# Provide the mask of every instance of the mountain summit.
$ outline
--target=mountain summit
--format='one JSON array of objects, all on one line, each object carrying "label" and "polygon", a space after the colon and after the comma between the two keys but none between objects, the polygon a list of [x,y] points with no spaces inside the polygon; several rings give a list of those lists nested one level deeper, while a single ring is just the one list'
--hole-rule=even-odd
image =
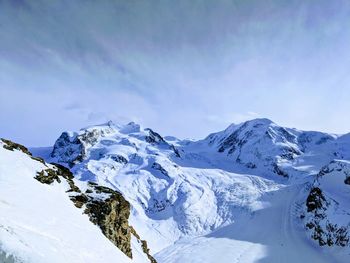
[{"label": "mountain summit", "polygon": [[[349,181],[350,140],[348,135],[338,136],[321,132],[303,131],[282,127],[267,119],[255,119],[237,125],[233,124],[226,129],[212,134],[199,141],[179,140],[169,136],[164,137],[150,128],[145,129],[133,122],[123,125],[108,123],[84,128],[78,131],[62,133],[39,168],[32,171],[33,183],[47,182],[56,177],[50,172],[41,172],[42,169],[55,169],[47,163],[53,163],[72,174],[64,180],[70,187],[66,195],[84,216],[99,227],[102,234],[114,244],[118,249],[135,262],[192,262],[198,258],[205,262],[254,262],[258,260],[269,262],[280,262],[283,254],[284,262],[347,262],[346,256],[349,251],[350,210],[346,201],[350,194]],[[0,166],[10,170],[12,166],[0,161]],[[10,228],[14,222],[0,222]],[[17,166],[28,167],[27,160]],[[50,186],[53,190],[56,186],[56,178]],[[14,255],[17,250],[3,250]],[[12,200],[0,194],[1,200]],[[3,148],[12,148],[3,142]],[[2,151],[7,156],[12,154]]]}]

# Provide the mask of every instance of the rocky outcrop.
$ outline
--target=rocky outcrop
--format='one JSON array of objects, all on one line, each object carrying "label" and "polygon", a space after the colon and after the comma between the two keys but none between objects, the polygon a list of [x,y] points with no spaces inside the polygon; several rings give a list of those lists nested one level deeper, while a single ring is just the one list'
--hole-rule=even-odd
[{"label": "rocky outcrop", "polygon": [[54,145],[53,150],[51,154],[51,157],[56,159],[58,161],[56,162],[66,163],[71,167],[75,164],[82,161],[85,155],[85,149],[83,144],[81,140],[75,135],[71,135],[66,132],[63,132],[59,138],[56,141]]},{"label": "rocky outcrop", "polygon": [[[156,263],[155,259],[151,256],[145,240],[141,240],[135,229],[130,226],[128,221],[130,214],[130,204],[120,193],[107,187],[101,186],[91,182],[88,182],[86,190],[83,193],[74,182],[74,177],[69,169],[59,164],[53,163],[49,165],[39,158],[33,157],[27,148],[21,145],[5,139],[1,139],[3,143],[4,148],[11,151],[19,150],[26,154],[36,161],[42,162],[47,168],[38,172],[34,178],[41,183],[50,185],[54,183],[61,183],[65,182],[68,186],[66,191],[76,207],[83,209],[85,214],[89,216],[90,221],[99,227],[104,235],[117,247],[125,254],[132,259],[131,234],[135,235],[147,257],[152,263]],[[0,251],[0,262],[14,262],[12,256],[8,257]]]},{"label": "rocky outcrop", "polygon": [[3,148],[4,148],[11,151],[17,150],[21,151],[31,157],[31,159],[38,161],[44,164],[45,164],[44,160],[42,158],[38,157],[34,157],[26,147],[17,143],[11,141],[3,138],[1,138],[1,140],[3,143]]},{"label": "rocky outcrop", "polygon": [[326,200],[320,188],[316,187],[311,189],[306,201],[307,213],[313,214],[307,221],[305,225],[311,232],[311,237],[318,242],[320,246],[327,244],[326,238],[324,236],[325,232],[321,226],[321,222],[326,216],[325,210],[326,211],[329,204]]},{"label": "rocky outcrop", "polygon": [[348,193],[349,189],[346,183],[349,175],[350,164],[346,161],[334,160],[330,164],[323,167],[320,171],[307,197],[305,205],[306,207],[305,215],[302,215],[306,228],[310,233],[311,238],[317,241],[320,246],[339,246],[344,247],[349,245],[350,235],[349,237],[350,221],[346,219],[349,218],[349,213],[345,210],[346,206],[342,203],[347,199],[343,199]]},{"label": "rocky outcrop", "polygon": [[[70,198],[77,208],[82,208],[89,217],[90,221],[99,227],[104,235],[117,247],[125,254],[132,259],[131,237],[131,233],[137,234],[135,230],[129,225],[130,205],[120,193],[107,187],[101,186],[91,182],[88,183],[88,186],[84,193],[74,184],[73,175],[67,168],[57,164],[56,163],[54,168],[49,168],[39,172],[35,178],[41,183],[50,184],[55,182],[60,183],[64,180],[69,184],[69,189],[66,191],[70,193]],[[143,250],[152,263],[156,262],[149,252],[146,241],[139,239],[140,240]]]},{"label": "rocky outcrop", "polygon": [[310,192],[307,198],[306,202],[307,212],[314,212],[317,217],[321,217],[322,215],[322,211],[326,210],[328,204],[320,188],[316,187],[313,187]]},{"label": "rocky outcrop", "polygon": [[151,263],[157,263],[157,262],[154,258],[154,257],[150,255],[150,251],[148,247],[147,242],[146,240],[142,240],[133,227],[131,225],[130,229],[131,233],[137,240],[141,245],[143,251],[147,256]]},{"label": "rocky outcrop", "polygon": [[116,162],[119,163],[123,164],[127,164],[128,162],[128,161],[124,156],[120,155],[110,155],[110,158]]},{"label": "rocky outcrop", "polygon": [[163,139],[161,135],[153,131],[152,129],[148,128],[144,130],[149,134],[145,136],[146,143],[147,142],[153,144],[167,144],[167,142]]},{"label": "rocky outcrop", "polygon": [[87,156],[87,148],[94,146],[98,142],[100,138],[112,133],[115,132],[114,127],[112,122],[108,122],[108,123],[104,125],[91,128],[82,129],[77,133],[63,132],[59,138],[55,142],[51,157],[57,160],[57,162],[69,164],[70,167],[84,160]]},{"label": "rocky outcrop", "polygon": [[331,246],[335,245],[343,247],[349,245],[349,238],[348,231],[347,227],[343,226],[338,226],[338,224],[330,222],[328,218],[327,211],[331,204],[331,203],[327,201],[320,188],[315,187],[311,189],[311,190],[307,198],[306,204],[307,212],[312,215],[307,221],[305,225],[311,232],[311,238],[317,241],[320,246],[324,246],[326,245]]},{"label": "rocky outcrop", "polygon": [[151,144],[157,145],[164,146],[167,148],[171,149],[174,153],[176,157],[181,157],[179,150],[173,145],[166,142],[162,136],[156,132],[149,128],[146,128],[145,131],[148,135],[145,136],[145,141]]},{"label": "rocky outcrop", "polygon": [[[108,138],[113,139],[110,143],[116,143],[115,139],[119,140],[118,143],[131,146],[138,150],[135,144],[125,137],[126,135],[131,134],[136,137],[140,136],[143,140],[152,145],[158,147],[169,149],[174,153],[176,157],[180,157],[180,153],[175,146],[165,141],[161,135],[150,129],[144,129],[142,132],[139,125],[134,123],[130,123],[122,127],[116,126],[112,122],[108,122],[107,124],[83,129],[77,132],[63,132],[55,143],[52,151],[51,156],[55,162],[68,164],[71,167],[89,158],[90,153],[89,149],[99,143],[109,143],[104,139]],[[115,161],[126,164],[128,160],[122,156],[116,156]],[[112,135],[116,135],[114,139]]]},{"label": "rocky outcrop", "polygon": [[84,207],[84,211],[89,217],[91,222],[99,226],[104,235],[124,253],[132,259],[131,240],[131,233],[128,221],[130,213],[130,204],[125,200],[121,194],[109,188],[100,186],[93,183],[89,183],[89,186],[85,193],[71,196],[71,199],[78,208]]},{"label": "rocky outcrop", "polygon": [[72,192],[79,193],[81,192],[79,188],[75,185],[73,179],[74,177],[72,173],[67,168],[63,166],[58,164],[54,164],[54,168],[48,168],[37,173],[37,174],[34,178],[40,182],[43,183],[48,184],[52,184],[55,180],[57,183],[61,183],[62,178],[63,179],[68,183],[69,187],[70,188],[66,191],[68,192]]},{"label": "rocky outcrop", "polygon": [[28,155],[32,156],[32,155],[27,148],[22,145],[18,144],[6,139],[2,138],[1,137],[1,141],[4,143],[3,148],[4,148],[11,151],[16,150],[22,151],[22,152],[27,154]]}]

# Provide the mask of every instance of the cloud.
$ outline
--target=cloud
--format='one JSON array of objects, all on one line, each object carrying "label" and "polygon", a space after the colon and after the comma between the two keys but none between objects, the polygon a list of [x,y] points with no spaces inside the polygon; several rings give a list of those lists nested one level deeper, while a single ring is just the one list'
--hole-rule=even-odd
[{"label": "cloud", "polygon": [[238,124],[245,121],[261,117],[258,113],[252,112],[247,112],[245,113],[227,113],[219,115],[207,115],[206,117],[207,121],[213,122],[217,124],[224,124],[228,126],[230,124],[234,123]]},{"label": "cloud", "polygon": [[231,122],[238,122],[258,116],[270,118],[284,125],[308,129],[318,129],[335,132],[347,132],[350,127],[344,116],[349,112],[350,51],[348,45],[350,38],[350,28],[345,26],[349,18],[350,4],[346,1],[320,1],[317,5],[303,1],[290,1],[286,4],[279,1],[158,1],[12,1],[0,1],[0,121],[5,128],[2,135],[32,145],[52,144],[62,130],[79,128],[93,123],[114,119],[118,122],[137,121],[162,133],[184,137],[204,137],[210,132],[223,128]]}]

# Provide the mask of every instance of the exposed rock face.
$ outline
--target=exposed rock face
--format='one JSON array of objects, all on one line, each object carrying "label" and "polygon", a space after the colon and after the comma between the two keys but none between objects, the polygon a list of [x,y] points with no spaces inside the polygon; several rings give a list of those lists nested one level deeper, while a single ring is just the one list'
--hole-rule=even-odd
[{"label": "exposed rock face", "polygon": [[160,144],[167,144],[165,140],[161,137],[161,135],[148,128],[144,130],[149,133],[147,134],[149,135],[145,136],[145,140],[149,143]]},{"label": "exposed rock face", "polygon": [[[180,153],[175,147],[164,140],[162,136],[150,129],[144,129],[142,132],[139,125],[134,123],[130,123],[122,127],[116,126],[112,122],[108,122],[107,124],[83,129],[78,132],[63,132],[59,138],[55,142],[51,156],[57,163],[65,163],[72,167],[76,164],[81,162],[84,160],[89,158],[89,149],[94,146],[100,144],[117,143],[113,140],[120,140],[119,143],[133,147],[137,150],[137,146],[124,136],[131,133],[136,137],[142,137],[142,139],[148,143],[157,147],[163,147],[172,150],[177,157],[180,157]],[[127,159],[122,156],[116,156],[116,161],[122,163],[127,163]]]},{"label": "exposed rock face", "polygon": [[70,187],[67,191],[68,192],[77,192],[77,193],[81,192],[79,188],[75,185],[73,179],[74,177],[72,173],[67,168],[63,166],[58,164],[54,164],[56,169],[48,168],[37,173],[37,176],[35,177],[39,182],[47,184],[51,184],[55,181],[59,183],[61,183],[61,178],[65,179]]},{"label": "exposed rock face", "polygon": [[323,234],[324,236],[324,231],[320,225],[320,221],[326,217],[325,211],[326,211],[329,204],[327,203],[325,198],[320,188],[315,187],[313,188],[312,188],[307,198],[306,204],[307,210],[308,213],[312,213],[313,214],[313,218],[306,223],[306,227],[310,229],[312,231],[312,235],[311,236],[314,240],[318,241],[320,246],[326,245],[326,241],[324,239]]},{"label": "exposed rock face", "polygon": [[98,142],[99,138],[104,137],[107,135],[115,132],[114,125],[112,122],[108,122],[106,125],[98,127],[82,129],[79,133],[75,133],[63,132],[59,138],[55,142],[51,157],[56,159],[59,163],[67,163],[71,166],[84,160],[87,156],[87,148],[94,146]]},{"label": "exposed rock face", "polygon": [[146,240],[142,240],[135,230],[132,226],[130,226],[130,230],[132,235],[137,239],[140,244],[141,242],[141,246],[143,251],[147,256],[148,258],[151,262],[152,263],[157,263],[157,262],[150,254],[149,248],[148,247],[147,242]]},{"label": "exposed rock face", "polygon": [[21,151],[29,156],[34,160],[38,161],[44,164],[44,160],[42,158],[38,157],[33,157],[32,155],[26,147],[22,145],[16,143],[6,139],[1,138],[1,140],[4,144],[3,147],[8,150],[13,151],[13,150],[17,150]]},{"label": "exposed rock face", "polygon": [[346,177],[346,179],[344,181],[345,184],[350,185],[350,176]]},{"label": "exposed rock face", "polygon": [[59,138],[55,142],[53,150],[50,157],[57,158],[58,163],[59,162],[65,162],[72,166],[76,163],[82,161],[85,155],[85,149],[83,144],[79,138],[77,136],[73,135],[70,136],[67,132],[63,132]]},{"label": "exposed rock face", "polygon": [[[131,235],[134,235],[141,244],[143,251],[152,263],[156,263],[156,260],[151,256],[145,240],[142,240],[133,227],[129,225],[128,221],[130,214],[130,205],[121,194],[107,187],[100,186],[89,181],[89,188],[82,194],[71,196],[71,199],[78,208],[85,206],[84,213],[87,214],[92,222],[100,227],[104,235],[124,253],[132,259],[131,239]],[[96,198],[97,195],[102,195],[104,198]]]},{"label": "exposed rock face", "polygon": [[[88,215],[91,222],[99,226],[104,235],[117,247],[125,254],[132,259],[131,234],[137,237],[145,254],[152,263],[156,263],[155,259],[149,254],[149,250],[146,241],[141,239],[134,229],[130,226],[128,221],[130,213],[130,205],[120,193],[109,188],[89,182],[87,188],[84,193],[76,186],[73,179],[74,177],[68,168],[58,164],[47,165],[41,158],[32,157],[32,155],[26,147],[8,140],[2,139],[4,148],[11,151],[15,150],[19,150],[28,155],[33,159],[44,163],[47,168],[37,173],[35,179],[44,184],[49,184],[66,182],[68,186],[67,192],[70,198],[74,203],[76,207],[84,209],[84,213]],[[12,256],[8,257],[0,251],[0,262],[15,262]],[[57,144],[64,145],[68,137],[64,134]],[[84,140],[90,140],[88,135],[84,135]],[[93,140],[88,142],[93,144]],[[124,162],[123,158],[121,161]]]},{"label": "exposed rock face", "polygon": [[312,188],[307,198],[306,204],[307,208],[307,212],[314,212],[315,214],[320,216],[323,213],[318,213],[322,210],[324,210],[326,209],[328,205],[324,196],[320,188],[316,187]]},{"label": "exposed rock face", "polygon": [[159,163],[155,162],[152,164],[152,168],[157,170],[159,171],[164,175],[168,177],[169,177],[169,175],[167,171],[165,171],[167,170],[163,168]]},{"label": "exposed rock face", "polygon": [[[92,222],[100,227],[104,235],[110,240],[122,251],[132,259],[131,240],[131,236],[130,227],[128,221],[130,213],[130,204],[125,200],[121,194],[109,188],[96,185],[92,183],[89,183],[89,187],[84,194],[73,196],[71,196],[71,199],[79,209],[80,208],[85,205],[84,211],[89,217]],[[102,198],[96,198],[99,194]]]},{"label": "exposed rock face", "polygon": [[346,202],[349,191],[349,187],[346,183],[349,177],[350,165],[347,161],[334,160],[328,165],[322,168],[318,175],[314,184],[310,191],[306,201],[306,216],[305,225],[311,233],[311,237],[318,242],[320,246],[348,246],[350,238],[349,233],[350,225],[349,214],[346,210]]},{"label": "exposed rock face", "polygon": [[128,162],[128,160],[124,157],[120,155],[111,155],[110,158],[115,161],[122,164],[127,164]]},{"label": "exposed rock face", "polygon": [[[139,237],[134,229],[130,226],[128,221],[130,214],[130,205],[121,194],[109,188],[90,182],[88,183],[88,187],[84,193],[74,184],[73,175],[68,169],[55,163],[56,167],[53,169],[49,168],[39,172],[35,178],[41,183],[50,184],[56,182],[60,183],[65,179],[69,186],[68,192],[70,192],[70,198],[74,203],[77,208],[84,208],[84,213],[88,215],[91,222],[99,226],[104,235],[125,254],[132,259],[131,238],[131,231]],[[140,240],[143,250],[152,263],[156,262],[149,252],[146,241],[137,238]]]},{"label": "exposed rock face", "polygon": [[151,144],[162,145],[172,150],[177,157],[181,157],[181,156],[178,150],[174,145],[170,144],[164,140],[162,136],[156,132],[149,128],[148,128],[144,131],[149,134],[145,136],[145,141]]},{"label": "exposed rock face", "polygon": [[1,138],[1,139],[4,143],[4,146],[3,147],[8,150],[11,150],[12,151],[16,149],[17,150],[19,150],[31,156],[32,156],[32,155],[27,148],[22,145],[18,144],[6,139]]},{"label": "exposed rock face", "polygon": [[306,224],[306,227],[312,231],[311,237],[318,242],[320,246],[326,245],[331,246],[335,245],[344,247],[348,245],[349,241],[348,230],[346,226],[340,226],[336,223],[331,223],[327,217],[327,210],[331,204],[327,201],[320,188],[314,187],[316,188],[312,188],[306,202],[307,212],[313,214]]}]

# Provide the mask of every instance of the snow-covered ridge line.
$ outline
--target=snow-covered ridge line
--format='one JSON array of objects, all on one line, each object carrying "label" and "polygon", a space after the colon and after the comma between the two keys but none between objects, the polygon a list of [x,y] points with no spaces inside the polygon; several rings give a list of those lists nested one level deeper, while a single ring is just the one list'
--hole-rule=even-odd
[{"label": "snow-covered ridge line", "polygon": [[110,121],[105,124],[87,127],[82,129],[78,132],[63,132],[60,137],[56,141],[52,152],[51,157],[58,162],[67,164],[72,167],[76,163],[80,162],[84,159],[89,158],[88,153],[89,153],[88,149],[96,144],[105,137],[114,138],[120,138],[124,140],[118,141],[106,140],[104,144],[113,143],[120,143],[134,147],[138,147],[127,139],[129,136],[137,139],[141,139],[149,143],[160,145],[164,148],[168,148],[173,151],[179,158],[179,153],[173,145],[165,141],[159,134],[148,128],[141,130],[140,125],[133,122],[131,122],[126,125],[116,125]]},{"label": "snow-covered ridge line", "polygon": [[[327,245],[322,247],[324,254],[320,254],[319,241],[313,237],[307,223],[317,220],[322,228],[323,222],[314,211],[308,211],[310,190],[305,191],[305,185],[317,187],[316,183],[324,182],[319,185],[327,203],[331,199],[337,203],[336,209],[326,207],[324,227],[327,231],[327,220],[333,225],[348,227],[350,217],[340,211],[348,211],[347,204],[341,200],[348,200],[349,194],[346,175],[341,181],[326,181],[333,176],[319,176],[327,164],[340,163],[342,167],[350,160],[350,135],[337,136],[320,132],[303,131],[282,127],[266,119],[256,119],[237,125],[231,125],[223,131],[214,133],[199,141],[181,140],[171,137],[164,137],[151,129],[142,129],[139,124],[116,125],[110,122],[85,128],[75,132],[63,132],[56,142],[50,154],[45,154],[45,161],[58,163],[70,169],[74,176],[74,181],[82,193],[76,195],[76,204],[88,209],[89,198],[95,196],[95,186],[120,193],[130,205],[130,224],[137,230],[137,234],[131,229],[131,244],[141,244],[140,252],[149,250],[148,259],[156,258],[158,262],[218,262],[254,262],[258,260],[265,262],[281,262],[281,254],[287,262],[348,262],[342,255],[350,251],[348,243],[343,248],[335,235],[329,243],[326,236],[332,233],[324,231]],[[221,246],[229,248],[232,255],[224,256]],[[147,239],[146,247],[137,235]],[[332,217],[330,211],[336,211],[337,217]],[[249,255],[244,251],[252,251],[256,254]],[[340,184],[344,191],[336,191]],[[341,250],[334,250],[340,245]]]},{"label": "snow-covered ridge line", "polygon": [[[29,172],[28,181],[32,177],[26,189],[30,195],[31,185],[33,185],[36,189],[38,184],[48,185],[53,191],[56,190],[67,193],[66,197],[72,200],[77,208],[83,208],[83,212],[89,216],[83,216],[82,220],[85,222],[88,218],[101,229],[103,234],[116,246],[115,250],[120,249],[124,254],[130,258],[134,258],[136,262],[156,262],[149,253],[146,241],[142,240],[135,230],[129,224],[130,205],[123,197],[120,193],[106,187],[102,187],[95,184],[87,184],[84,192],[75,184],[73,174],[66,168],[57,164],[47,164],[41,159],[32,156],[28,149],[21,145],[12,142],[8,140],[3,139],[0,143],[1,149],[0,153],[1,161],[6,154],[10,158],[18,158],[18,171],[12,171],[12,173],[20,172],[22,164],[24,169],[29,168]],[[58,259],[51,258],[59,256],[54,253],[49,254],[43,251],[30,250],[26,252],[19,248],[13,247],[8,241],[12,239],[16,239],[17,232],[13,230],[13,224],[17,223],[10,220],[6,222],[7,217],[5,217],[5,222],[0,222],[0,233],[4,230],[10,234],[9,240],[5,239],[0,235],[0,250],[4,259],[16,262],[32,262],[32,257],[34,262],[54,262]],[[64,260],[66,262],[90,262],[89,258],[95,253],[99,257],[100,251],[91,249],[90,256],[79,255],[80,260],[72,256]],[[123,262],[128,262],[125,258],[117,255],[115,252],[111,253],[108,245],[100,248],[101,252],[108,253],[101,258],[115,257]],[[40,217],[46,217],[55,218],[60,216],[50,210],[41,212]],[[72,241],[72,236],[80,234],[77,228],[75,232],[62,236],[63,240]],[[33,210],[40,209],[33,203],[31,199],[27,200],[29,214]],[[66,218],[61,220],[71,223],[70,213],[71,209],[66,211],[64,215]],[[0,194],[0,200],[4,203],[9,203],[4,200],[11,200],[11,197]],[[0,161],[0,167],[1,175],[5,175],[3,169],[4,163]],[[45,200],[45,194],[36,193],[39,199]],[[16,188],[16,192],[23,190],[20,185],[11,185]],[[59,204],[66,201],[64,197],[62,200],[54,200]],[[90,236],[92,245],[97,237]],[[36,217],[34,213],[30,215],[32,221]],[[78,246],[77,251],[88,248]],[[21,209],[12,213],[22,214]],[[51,194],[47,190],[47,197],[52,198]],[[36,239],[41,242],[46,242],[39,237]],[[32,238],[32,236],[23,236],[24,239]],[[36,224],[33,227],[37,228],[41,226]],[[39,256],[45,254],[41,260]],[[56,251],[62,254],[62,251]],[[132,240],[131,235],[135,238]]]},{"label": "snow-covered ridge line", "polygon": [[[257,119],[236,125],[231,125],[223,131],[214,133],[200,141],[175,140],[176,146],[172,146],[159,134],[149,129],[143,129],[137,124],[118,125],[108,124],[89,127],[73,133],[69,140],[65,140],[64,134],[56,141],[52,154],[53,160],[61,161],[66,165],[70,165],[75,176],[81,180],[88,180],[119,190],[132,205],[131,219],[137,225],[143,224],[141,232],[150,242],[151,248],[156,252],[182,238],[205,234],[235,222],[239,217],[264,208],[261,198],[287,185],[310,180],[327,163],[336,158],[350,158],[350,152],[346,146],[350,144],[347,135],[341,136],[318,132],[304,131],[282,127],[267,119]],[[79,155],[73,147],[82,147],[84,151],[83,158],[72,160]],[[159,234],[151,230],[156,224]],[[76,144],[76,138],[81,138],[81,142]]]}]

